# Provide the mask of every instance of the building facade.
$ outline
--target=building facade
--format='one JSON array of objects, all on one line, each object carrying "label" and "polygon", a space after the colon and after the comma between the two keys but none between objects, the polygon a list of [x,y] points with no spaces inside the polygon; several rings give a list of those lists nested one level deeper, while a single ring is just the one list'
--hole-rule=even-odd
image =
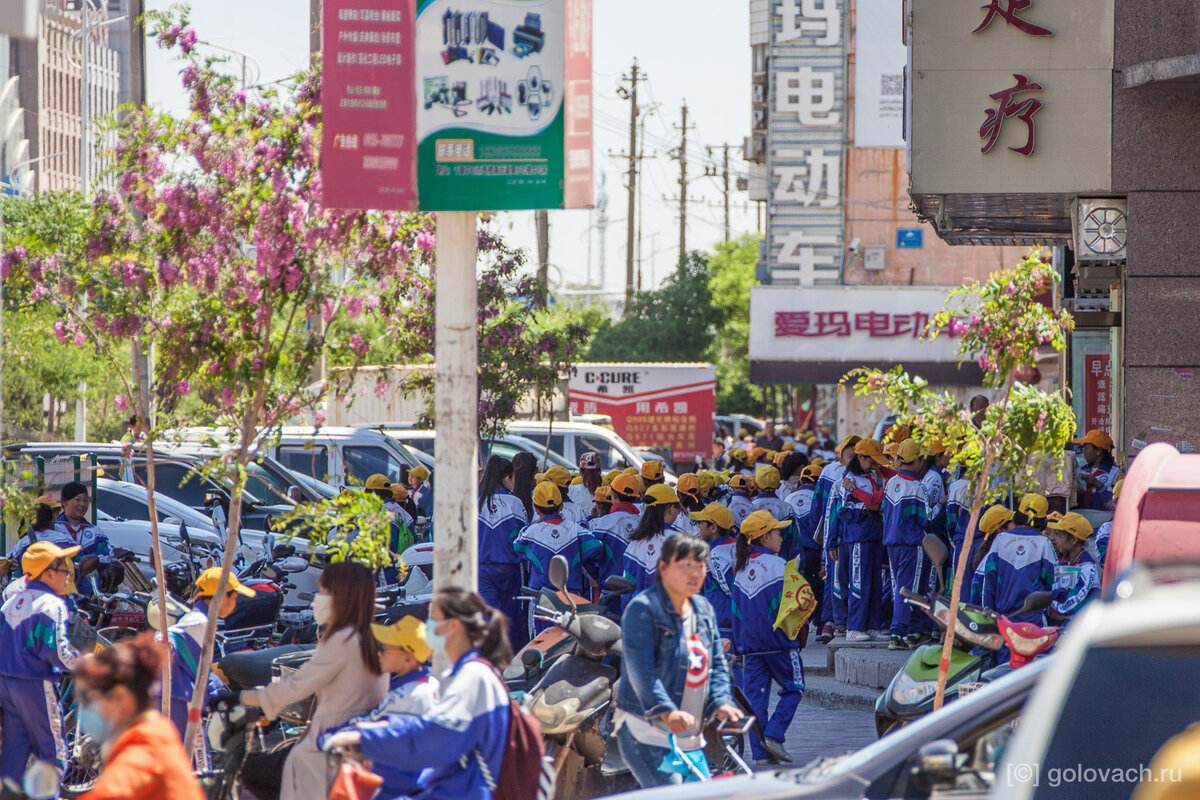
[{"label": "building facade", "polygon": [[[751,381],[760,384],[837,384],[847,371],[865,365],[889,368],[897,363],[963,398],[979,392],[981,373],[972,365],[958,366],[953,343],[928,344],[920,340],[926,322],[945,305],[947,289],[1013,265],[1026,251],[1017,247],[955,248],[928,233],[910,207],[906,161],[904,88],[907,62],[903,18],[898,0],[750,0],[753,85],[752,131],[744,146],[752,165],[751,198],[765,202],[767,224],[751,301]],[[860,433],[873,427],[876,415],[843,390],[838,401],[838,430]]]}]

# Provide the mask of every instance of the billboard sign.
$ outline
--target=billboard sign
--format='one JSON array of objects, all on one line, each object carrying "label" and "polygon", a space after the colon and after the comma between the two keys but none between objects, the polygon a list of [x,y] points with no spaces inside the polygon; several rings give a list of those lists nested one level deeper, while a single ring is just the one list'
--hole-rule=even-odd
[{"label": "billboard sign", "polygon": [[854,143],[855,147],[903,147],[904,73],[907,60],[907,49],[902,38],[902,5],[890,0],[858,0],[856,18],[855,106]]},{"label": "billboard sign", "polygon": [[678,462],[710,457],[715,409],[715,366],[708,364],[688,364],[584,363],[576,365],[576,372],[570,381],[569,400],[572,414],[605,414],[612,418],[615,431],[633,445],[671,448],[674,460]]}]

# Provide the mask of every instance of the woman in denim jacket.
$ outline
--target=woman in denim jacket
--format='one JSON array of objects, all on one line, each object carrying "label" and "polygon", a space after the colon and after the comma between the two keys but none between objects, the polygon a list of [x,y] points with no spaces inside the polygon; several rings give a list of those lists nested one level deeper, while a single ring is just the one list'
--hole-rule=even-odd
[{"label": "woman in denim jacket", "polygon": [[708,546],[702,539],[677,534],[663,544],[654,585],[637,595],[626,608],[622,620],[623,673],[617,689],[616,734],[621,755],[642,788],[682,781],[683,775],[660,772],[662,760],[670,754],[670,734],[683,753],[703,749],[702,727],[706,718],[714,712],[723,720],[738,720],[744,714],[733,702],[728,668],[713,608],[702,594],[708,558]]}]

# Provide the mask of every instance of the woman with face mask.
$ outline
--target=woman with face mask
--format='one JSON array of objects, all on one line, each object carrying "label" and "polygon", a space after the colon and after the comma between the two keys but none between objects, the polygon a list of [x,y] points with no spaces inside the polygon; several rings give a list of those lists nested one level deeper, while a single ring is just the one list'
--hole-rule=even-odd
[{"label": "woman with face mask", "polygon": [[92,790],[82,796],[90,800],[150,800],[155,797],[176,800],[203,800],[204,796],[172,722],[155,711],[151,690],[159,677],[165,653],[154,641],[153,634],[148,632],[116,646],[82,658],[73,671],[79,702],[78,718],[81,731],[103,745],[104,767]]},{"label": "woman with face mask", "polygon": [[[319,590],[313,601],[313,615],[322,631],[312,657],[293,675],[258,689],[241,692],[241,703],[261,708],[268,718],[275,718],[286,707],[316,694],[317,704],[304,737],[293,747],[282,766],[282,780],[277,789],[282,800],[325,800],[328,786],[325,756],[317,746],[318,738],[329,729],[345,724],[350,718],[374,709],[388,693],[389,682],[381,667],[379,652],[370,627],[374,619],[374,575],[367,567],[353,562],[339,562],[325,567],[318,584]],[[280,773],[273,763],[248,764],[244,772],[246,784],[260,800],[273,795],[269,777]],[[261,758],[279,758],[275,753]]]},{"label": "woman with face mask", "polygon": [[[359,746],[367,759],[395,770],[426,770],[421,777],[422,790],[411,796],[415,800],[492,800],[493,790],[489,788],[500,775],[509,722],[509,694],[498,673],[511,660],[512,652],[507,636],[508,622],[501,612],[486,605],[478,595],[456,586],[436,592],[425,629],[425,641],[434,651],[443,653],[452,666],[443,680],[438,703],[422,716],[396,715],[327,737],[324,748]],[[385,795],[379,800],[393,800]]]}]

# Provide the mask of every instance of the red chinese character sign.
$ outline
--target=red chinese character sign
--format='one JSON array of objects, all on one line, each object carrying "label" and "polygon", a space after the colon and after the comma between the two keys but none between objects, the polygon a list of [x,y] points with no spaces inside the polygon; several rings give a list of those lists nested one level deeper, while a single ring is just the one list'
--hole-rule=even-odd
[{"label": "red chinese character sign", "polygon": [[1040,99],[1031,96],[1017,101],[1015,95],[1031,92],[1040,92],[1044,89],[1040,84],[1032,82],[1024,75],[1013,73],[1016,85],[990,95],[998,104],[998,108],[985,110],[985,122],[981,125],[979,133],[980,137],[987,140],[980,151],[987,153],[993,148],[999,138],[1004,120],[1012,116],[1026,125],[1027,141],[1020,147],[1008,147],[1013,151],[1025,156],[1031,155],[1035,146],[1035,123],[1033,117],[1044,105]]},{"label": "red chinese character sign", "polygon": [[321,157],[325,206],[330,208],[411,210],[417,207],[415,127],[416,111],[415,72],[415,0],[325,0],[323,6],[323,125]]},{"label": "red chinese character sign", "polygon": [[1002,18],[1005,23],[1019,30],[1032,36],[1054,36],[1053,31],[1033,23],[1020,16],[1020,12],[1032,7],[1032,0],[990,0],[989,4],[981,7],[985,13],[985,17],[978,27],[974,29],[973,33],[978,33],[986,29],[996,17]]},{"label": "red chinese character sign", "polygon": [[1109,430],[1113,399],[1111,387],[1110,354],[1084,354],[1085,413],[1084,430]]},{"label": "red chinese character sign", "polygon": [[715,367],[703,364],[593,364],[579,364],[570,382],[570,409],[573,414],[603,414],[611,417],[615,431],[634,446],[670,447],[674,460],[680,462],[710,456],[715,408]]}]

